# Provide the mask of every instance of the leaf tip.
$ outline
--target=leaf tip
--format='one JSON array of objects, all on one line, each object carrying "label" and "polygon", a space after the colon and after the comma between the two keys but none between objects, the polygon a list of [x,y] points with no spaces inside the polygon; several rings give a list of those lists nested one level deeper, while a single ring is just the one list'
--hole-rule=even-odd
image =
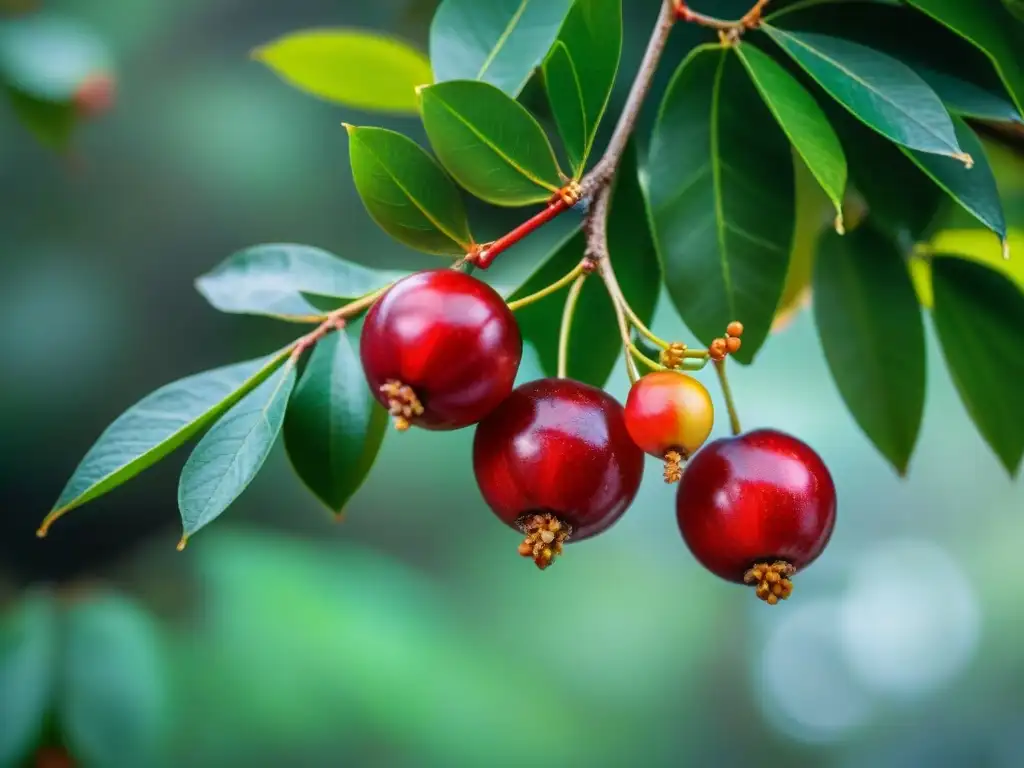
[{"label": "leaf tip", "polygon": [[51,511],[43,520],[36,532],[37,538],[42,539],[48,535],[50,529],[54,523],[68,511],[68,507],[63,507]]},{"label": "leaf tip", "polygon": [[965,165],[965,169],[969,169],[973,168],[974,164],[974,160],[970,154],[961,152],[962,153],[955,153],[951,156],[955,159],[960,161]]},{"label": "leaf tip", "polygon": [[342,126],[350,136],[357,130],[357,126],[344,122],[343,121]]},{"label": "leaf tip", "polygon": [[250,50],[249,55],[249,59],[256,61],[261,61],[261,62],[265,60],[265,54],[266,46],[262,45],[254,48]]},{"label": "leaf tip", "polygon": [[189,538],[187,534],[183,534],[176,547],[177,552],[183,552],[187,545]]},{"label": "leaf tip", "polygon": [[1010,261],[1010,244],[1008,238],[1003,237],[1001,241],[1002,249],[1002,257],[1004,261]]},{"label": "leaf tip", "polygon": [[842,211],[838,210],[837,214],[834,220],[834,228],[835,232],[841,236],[846,234],[846,230],[844,221],[844,217]]},{"label": "leaf tip", "polygon": [[421,84],[414,87],[414,92],[418,98],[422,98],[423,91],[430,87],[430,83],[424,83],[426,84]]}]

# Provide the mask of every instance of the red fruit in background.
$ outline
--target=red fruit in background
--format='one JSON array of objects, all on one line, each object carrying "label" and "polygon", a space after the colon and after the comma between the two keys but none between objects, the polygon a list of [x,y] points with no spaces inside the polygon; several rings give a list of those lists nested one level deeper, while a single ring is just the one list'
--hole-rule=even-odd
[{"label": "red fruit in background", "polygon": [[669,370],[647,374],[634,383],[629,393],[625,407],[626,426],[634,442],[646,453],[665,460],[665,482],[677,482],[682,474],[681,464],[700,448],[710,435],[714,422],[714,407],[709,392],[698,380],[683,373]]},{"label": "red fruit in background", "polygon": [[519,553],[532,558],[542,570],[560,553],[565,542],[583,540],[605,531],[623,515],[639,491],[645,458],[628,434],[622,405],[600,389],[570,379],[546,378],[519,386],[495,411],[478,425],[474,439],[473,456],[475,477],[486,503],[503,522],[527,535]]},{"label": "red fruit in background", "polygon": [[392,413],[399,430],[414,425],[433,430],[455,430],[478,422],[500,404],[512,390],[522,355],[522,339],[517,323],[501,296],[490,286],[460,271],[440,269],[415,273],[396,282],[368,311],[361,334],[361,357],[367,381],[376,398]]},{"label": "red fruit in background", "polygon": [[33,768],[74,768],[76,763],[69,753],[64,747],[58,746],[46,746],[39,749],[36,753],[32,764]]},{"label": "red fruit in background", "polygon": [[77,114],[84,119],[90,119],[109,111],[114,105],[116,94],[116,82],[112,74],[101,72],[89,76],[81,83],[74,93],[73,100]]},{"label": "red fruit in background", "polygon": [[684,540],[698,561],[708,570],[724,579],[756,586],[758,597],[772,605],[787,598],[792,590],[791,576],[809,565],[821,554],[834,529],[836,510],[836,488],[827,467],[815,451],[797,438],[775,430],[763,429],[711,442],[689,462],[677,491],[677,520]]}]

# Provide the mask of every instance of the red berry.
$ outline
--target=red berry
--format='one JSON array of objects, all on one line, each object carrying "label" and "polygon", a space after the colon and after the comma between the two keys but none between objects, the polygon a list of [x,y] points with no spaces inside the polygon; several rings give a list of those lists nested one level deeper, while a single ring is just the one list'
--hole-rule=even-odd
[{"label": "red berry", "polygon": [[522,340],[518,325],[501,296],[488,285],[464,273],[446,268],[415,273],[396,282],[368,311],[361,334],[361,356],[366,378],[377,399],[391,411],[399,430],[415,425],[432,430],[454,430],[476,423],[498,406],[511,392],[522,355]]},{"label": "red berry", "polygon": [[37,751],[34,758],[33,768],[73,768],[76,764],[74,760],[66,749],[60,746],[44,746]]},{"label": "red berry", "polygon": [[569,379],[549,378],[530,382],[515,389],[505,402],[477,426],[474,441],[474,469],[477,482],[487,504],[504,523],[527,534],[519,553],[531,557],[542,570],[549,565],[567,540],[580,541],[604,532],[622,516],[636,496],[643,476],[644,453],[633,443],[626,427],[623,408],[615,399],[600,389]]},{"label": "red berry", "polygon": [[626,426],[634,442],[646,453],[665,460],[665,482],[677,482],[682,474],[681,464],[700,448],[710,435],[714,421],[714,409],[710,394],[702,384],[692,377],[678,371],[662,371],[648,374],[639,379],[631,388],[625,407]]},{"label": "red berry", "polygon": [[85,119],[90,119],[108,111],[112,108],[115,100],[116,86],[114,77],[107,73],[101,72],[89,76],[79,85],[73,96],[75,107],[79,116]]},{"label": "red berry", "polygon": [[834,529],[836,510],[836,490],[829,471],[817,453],[802,441],[778,431],[763,429],[711,442],[690,461],[677,492],[677,520],[686,544],[701,564],[723,579],[756,586],[758,597],[772,605],[788,597],[792,587],[790,576],[812,563],[825,548]]}]

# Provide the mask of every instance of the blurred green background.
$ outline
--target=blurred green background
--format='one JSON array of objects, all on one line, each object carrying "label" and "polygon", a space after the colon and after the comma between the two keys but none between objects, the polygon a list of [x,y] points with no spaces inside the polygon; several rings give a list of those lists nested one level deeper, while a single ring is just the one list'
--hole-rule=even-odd
[{"label": "blurred green background", "polygon": [[[1024,601],[1017,590],[1024,539],[1024,486],[1009,480],[971,425],[952,387],[931,334],[929,392],[923,433],[907,480],[898,479],[858,430],[839,399],[806,311],[770,341],[754,367],[733,369],[744,427],[779,426],[810,442],[828,461],[839,488],[840,518],[829,550],[799,580],[794,599],[774,610],[698,568],[675,529],[673,492],[651,465],[637,503],[609,534],[579,546],[543,576],[514,555],[518,538],[488,513],[471,479],[471,432],[390,434],[374,472],[339,525],[299,486],[280,448],[237,505],[179,555],[175,487],[184,452],[59,523],[46,541],[35,540],[35,527],[92,441],[119,412],[155,387],[199,370],[264,354],[290,339],[296,329],[267,320],[217,315],[193,289],[192,280],[233,251],[259,242],[304,242],[358,261],[414,268],[439,264],[394,245],[367,217],[352,185],[342,121],[386,125],[423,140],[418,123],[340,110],[292,90],[247,56],[253,47],[302,26],[347,25],[385,29],[424,47],[433,2],[306,0],[53,0],[46,8],[89,24],[110,46],[118,83],[117,107],[77,133],[73,161],[39,146],[7,110],[0,113],[0,596],[0,746],[45,691],[87,711],[104,732],[68,734],[100,766],[263,766],[660,765],[1024,766]],[[55,600],[78,619],[60,643],[79,675],[46,676]],[[634,65],[657,7],[628,2],[626,66]],[[554,228],[519,246],[500,268],[525,273],[565,229]],[[1024,196],[1024,164],[998,151],[991,157],[1010,200]],[[664,302],[655,324],[670,339],[686,333]],[[522,216],[510,211],[487,222],[497,234]],[[628,381],[620,368],[608,389],[623,399]],[[105,695],[76,703],[72,692],[95,689]],[[737,3],[707,3],[724,16]],[[528,362],[520,378],[538,375]]]}]

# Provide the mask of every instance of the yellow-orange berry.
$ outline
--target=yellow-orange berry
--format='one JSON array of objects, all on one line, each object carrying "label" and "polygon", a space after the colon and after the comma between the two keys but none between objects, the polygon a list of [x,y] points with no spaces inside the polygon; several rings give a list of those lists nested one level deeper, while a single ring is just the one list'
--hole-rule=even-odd
[{"label": "yellow-orange berry", "polygon": [[731,336],[726,339],[726,346],[728,354],[734,354],[740,350],[742,343],[740,339],[736,337]]},{"label": "yellow-orange berry", "polygon": [[744,329],[743,324],[737,321],[732,321],[727,327],[727,335],[733,337],[738,337],[742,336]]},{"label": "yellow-orange berry", "polygon": [[678,452],[684,459],[696,452],[704,443],[710,434],[714,423],[714,408],[709,392],[697,379],[677,371],[661,371],[648,374],[639,379],[630,390],[625,407],[626,426],[633,441],[648,454],[663,459],[671,452]]}]

